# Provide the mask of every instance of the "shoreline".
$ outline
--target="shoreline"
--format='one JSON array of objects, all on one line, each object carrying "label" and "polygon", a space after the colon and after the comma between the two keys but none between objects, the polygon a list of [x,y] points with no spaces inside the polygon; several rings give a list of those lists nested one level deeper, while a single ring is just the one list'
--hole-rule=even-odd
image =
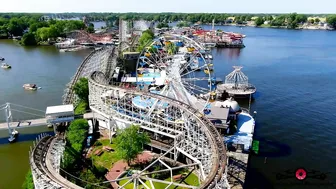
[{"label": "shoreline", "polygon": [[[331,31],[335,31],[336,29],[326,28],[322,28],[318,26],[314,27],[315,26],[311,27],[298,27],[294,29],[288,28],[285,26],[275,26],[263,25],[259,26],[251,25],[247,25],[231,24],[216,24],[213,26],[226,26],[243,27],[248,27],[261,28],[265,28],[280,29],[297,30],[322,30]],[[203,24],[206,25],[212,25],[209,23],[207,24]],[[319,28],[316,28],[317,27]]]}]

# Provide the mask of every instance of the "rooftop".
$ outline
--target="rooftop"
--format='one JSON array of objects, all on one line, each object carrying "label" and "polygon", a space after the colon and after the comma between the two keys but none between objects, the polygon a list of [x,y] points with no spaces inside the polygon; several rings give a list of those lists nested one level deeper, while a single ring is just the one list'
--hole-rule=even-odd
[{"label": "rooftop", "polygon": [[72,112],[74,111],[74,107],[73,104],[68,104],[70,105],[66,105],[52,106],[48,106],[46,110],[46,114],[52,114],[59,113],[68,112]]}]

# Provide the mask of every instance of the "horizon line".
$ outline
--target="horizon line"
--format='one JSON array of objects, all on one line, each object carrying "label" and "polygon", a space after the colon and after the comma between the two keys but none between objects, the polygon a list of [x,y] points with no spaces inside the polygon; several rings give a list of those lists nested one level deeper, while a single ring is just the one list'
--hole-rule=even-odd
[{"label": "horizon line", "polygon": [[194,12],[168,12],[170,11],[164,12],[114,12],[102,11],[100,12],[0,12],[0,14],[21,14],[19,13],[26,14],[67,14],[71,13],[84,14],[90,14],[95,13],[102,14],[106,13],[117,14],[128,14],[132,13],[141,14],[183,14],[290,14],[295,13],[300,14],[323,15],[332,15],[336,13],[308,13],[290,12],[274,13],[269,13],[263,12],[265,13],[259,12],[260,13],[254,12],[256,13],[238,12]]}]

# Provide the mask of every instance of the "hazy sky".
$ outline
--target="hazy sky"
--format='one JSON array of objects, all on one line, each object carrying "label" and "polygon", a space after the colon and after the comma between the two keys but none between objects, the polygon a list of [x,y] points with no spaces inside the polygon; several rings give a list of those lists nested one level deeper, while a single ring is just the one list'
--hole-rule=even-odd
[{"label": "hazy sky", "polygon": [[288,13],[292,12],[305,13],[336,13],[336,0],[320,0],[316,1],[308,0],[229,0],[202,0],[204,1],[196,0],[0,0],[0,12],[195,12],[234,13]]}]

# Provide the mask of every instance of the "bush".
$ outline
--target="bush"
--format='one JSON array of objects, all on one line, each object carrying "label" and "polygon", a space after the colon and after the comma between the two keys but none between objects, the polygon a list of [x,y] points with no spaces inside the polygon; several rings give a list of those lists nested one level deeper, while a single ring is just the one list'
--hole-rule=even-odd
[{"label": "bush", "polygon": [[94,174],[100,177],[104,177],[104,176],[107,172],[108,171],[105,167],[98,165],[96,167],[95,165],[95,170],[96,174]]},{"label": "bush", "polygon": [[22,186],[23,189],[34,189],[34,184],[31,170],[30,169],[25,178],[25,180]]},{"label": "bush", "polygon": [[27,33],[23,35],[22,40],[23,41],[21,41],[23,45],[28,46],[33,46],[37,45],[36,38],[35,40],[35,35],[32,33]]},{"label": "bush", "polygon": [[94,144],[94,146],[101,146],[103,144],[99,141],[96,141]]},{"label": "bush", "polygon": [[74,111],[75,115],[85,114],[87,109],[88,109],[88,103],[84,101],[80,101],[78,105],[76,107]]},{"label": "bush", "polygon": [[[66,138],[68,142],[67,144],[69,148],[65,149],[62,163],[62,167],[67,170],[72,169],[73,169],[73,165],[77,162],[78,158],[81,158],[80,154],[82,153],[84,147],[84,143],[86,139],[87,135],[88,128],[88,124],[87,120],[82,119],[78,119],[71,122],[67,132]],[[70,149],[74,151],[72,151],[68,150]]]}]

